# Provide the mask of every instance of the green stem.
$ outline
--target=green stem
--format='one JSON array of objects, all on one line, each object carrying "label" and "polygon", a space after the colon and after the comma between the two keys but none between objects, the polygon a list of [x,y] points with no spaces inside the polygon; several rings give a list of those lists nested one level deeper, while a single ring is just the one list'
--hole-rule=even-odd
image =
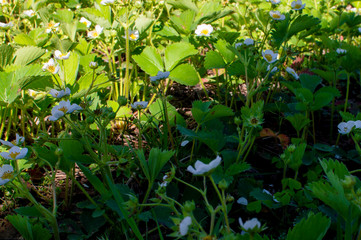
[{"label": "green stem", "polygon": [[349,94],[350,78],[350,73],[347,72],[347,84],[346,95],[345,99],[344,112],[346,112],[347,108]]},{"label": "green stem", "polygon": [[228,213],[227,211],[227,207],[225,202],[222,197],[221,193],[220,193],[218,188],[215,183],[211,175],[209,175],[209,177],[214,188],[221,202],[223,210],[225,221],[227,228],[227,232],[230,233],[230,229],[229,222],[227,214]]}]

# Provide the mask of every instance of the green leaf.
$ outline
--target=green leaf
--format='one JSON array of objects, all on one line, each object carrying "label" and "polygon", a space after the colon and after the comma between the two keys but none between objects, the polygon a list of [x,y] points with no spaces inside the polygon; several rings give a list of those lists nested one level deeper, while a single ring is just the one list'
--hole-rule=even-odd
[{"label": "green leaf", "polygon": [[307,218],[303,218],[300,222],[295,225],[292,230],[289,230],[286,240],[305,240],[303,239],[312,240],[322,240],[331,224],[331,220],[320,213],[318,213],[315,215],[311,212],[308,216]]},{"label": "green leaf", "polygon": [[311,108],[313,111],[321,109],[321,108],[326,106],[336,97],[340,96],[340,94],[338,90],[336,88],[332,87],[323,87],[316,92],[314,98],[314,103]]},{"label": "green leaf", "polygon": [[219,39],[215,45],[216,48],[220,53],[223,57],[225,59],[226,63],[228,63],[232,62],[235,58],[235,54],[232,50],[233,47],[227,42],[225,40],[221,39]]},{"label": "green leaf", "polygon": [[233,110],[230,108],[226,106],[222,105],[216,105],[211,108],[203,119],[203,122],[207,122],[217,118],[225,117],[229,116],[233,116],[234,114]]},{"label": "green leaf", "polygon": [[197,54],[198,52],[194,47],[192,44],[184,42],[180,42],[169,45],[165,50],[165,65],[166,71],[170,71],[173,70],[176,65],[181,61],[190,56]]},{"label": "green leaf", "polygon": [[162,59],[157,50],[153,47],[148,46],[143,50],[141,54],[137,55],[133,55],[133,58],[135,61],[143,71],[145,71],[148,75],[153,76],[157,75],[158,71],[163,71],[163,64]]},{"label": "green leaf", "polygon": [[288,29],[290,22],[290,18],[289,14],[285,14],[285,19],[281,21],[279,21],[273,26],[275,26],[274,31],[273,29],[271,33],[272,37],[272,40],[275,46],[275,48],[279,48],[282,44],[284,42],[288,40]]},{"label": "green leaf", "polygon": [[243,162],[244,163],[236,163],[232,164],[228,169],[227,167],[226,174],[232,176],[233,176],[248,170],[252,167],[247,163]]},{"label": "green leaf", "polygon": [[171,22],[174,24],[174,28],[178,31],[176,32],[182,33],[187,35],[191,32],[193,21],[194,23],[195,11],[191,10],[187,10],[178,15],[172,15],[170,18]]},{"label": "green leaf", "polygon": [[32,46],[26,46],[28,47],[23,47],[18,49],[14,54],[16,58],[14,64],[17,65],[27,65],[33,62],[39,58],[43,55],[44,55],[46,51],[43,49],[38,47]]},{"label": "green leaf", "polygon": [[254,202],[248,203],[247,208],[248,211],[254,211],[258,213],[261,211],[262,206],[261,201],[256,201]]},{"label": "green leaf", "polygon": [[32,39],[29,35],[24,33],[21,33],[17,35],[14,38],[14,42],[15,42],[20,45],[35,45],[36,47],[36,44],[34,40],[35,39]]},{"label": "green leaf", "polygon": [[311,16],[305,15],[298,15],[298,17],[292,22],[288,32],[288,38],[290,38],[294,35],[304,30],[317,26],[320,22],[320,20]]},{"label": "green leaf", "polygon": [[321,78],[316,75],[302,74],[301,73],[299,77],[302,87],[309,89],[313,93],[316,88],[321,82],[322,81]]},{"label": "green leaf", "polygon": [[6,44],[2,44],[1,46],[0,44],[0,67],[3,68],[7,65],[10,64],[13,58],[14,51],[15,51],[13,47],[10,45]]},{"label": "green leaf", "polygon": [[220,68],[224,68],[226,65],[221,55],[217,52],[213,51],[210,51],[206,53],[206,55],[204,65],[206,69]]},{"label": "green leaf", "polygon": [[[167,101],[166,102],[168,116],[168,120],[171,127],[176,126],[174,125],[186,126],[186,123],[183,117],[177,112],[176,108]],[[161,99],[158,98],[156,101],[149,106],[149,111],[151,112],[152,116],[159,120],[162,120],[164,123],[166,120],[164,116],[164,107]]]},{"label": "green leaf", "polygon": [[198,10],[198,8],[195,3],[191,0],[171,0],[166,3],[169,4],[173,6],[174,8],[186,10],[191,10],[195,12],[199,11]]},{"label": "green leaf", "polygon": [[15,212],[23,216],[34,217],[42,217],[42,215],[36,207],[32,206],[30,207],[22,207],[15,209]]},{"label": "green leaf", "polygon": [[189,86],[194,86],[199,83],[200,80],[199,77],[198,73],[192,65],[188,64],[181,64],[171,71],[169,78],[181,84],[183,84]]},{"label": "green leaf", "polygon": [[[59,73],[60,77],[65,81],[66,81],[66,85],[74,86],[78,73],[80,58],[80,57],[76,52],[72,52],[70,55],[69,59],[64,60],[60,60],[63,62],[63,67]],[[65,70],[65,75],[64,73]]]},{"label": "green leaf", "polygon": [[107,199],[110,197],[110,193],[107,189],[103,182],[86,167],[80,163],[78,163],[79,168],[80,168],[86,177],[95,189],[99,192],[102,197],[102,198]]},{"label": "green leaf", "polygon": [[287,120],[291,122],[292,126],[294,127],[297,132],[299,132],[306,126],[311,122],[304,114],[298,113],[297,114],[291,115],[286,117]]},{"label": "green leaf", "polygon": [[139,15],[135,21],[135,27],[139,32],[141,34],[149,28],[153,22],[153,19],[149,18],[146,16],[142,14],[140,15]]}]

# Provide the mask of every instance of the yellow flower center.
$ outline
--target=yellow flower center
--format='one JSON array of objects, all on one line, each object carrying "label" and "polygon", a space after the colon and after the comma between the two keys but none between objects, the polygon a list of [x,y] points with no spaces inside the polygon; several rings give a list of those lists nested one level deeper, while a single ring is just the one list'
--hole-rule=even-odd
[{"label": "yellow flower center", "polygon": [[347,132],[348,131],[348,127],[344,127],[344,132]]},{"label": "yellow flower center", "polygon": [[206,29],[203,29],[201,32],[202,34],[206,35],[210,32]]},{"label": "yellow flower center", "polygon": [[59,93],[60,92],[56,92],[54,95],[57,97]]},{"label": "yellow flower center", "polygon": [[99,36],[98,32],[94,31],[93,30],[92,35],[94,38],[95,38]]},{"label": "yellow flower center", "polygon": [[53,23],[48,23],[47,27],[50,28],[52,28],[56,25]]},{"label": "yellow flower center", "polygon": [[265,54],[265,58],[266,58],[268,62],[269,60],[269,62],[273,60],[271,59],[273,59],[271,54]]},{"label": "yellow flower center", "polygon": [[273,13],[272,16],[273,18],[278,19],[281,17],[280,14],[276,13]]},{"label": "yellow flower center", "polygon": [[295,9],[299,9],[303,6],[301,4],[297,3],[295,5]]},{"label": "yellow flower center", "polygon": [[68,110],[65,106],[62,107],[57,110],[64,112],[64,114],[66,114]]},{"label": "yellow flower center", "polygon": [[257,125],[258,123],[258,119],[256,118],[252,118],[251,121],[252,126],[253,125]]},{"label": "yellow flower center", "polygon": [[2,180],[11,179],[13,176],[12,172],[5,172],[1,177]]},{"label": "yellow flower center", "polygon": [[54,73],[55,71],[55,66],[54,65],[50,65],[49,67],[48,65],[48,71]]},{"label": "yellow flower center", "polygon": [[21,153],[19,152],[11,152],[13,153],[9,153],[9,154],[12,159],[16,159],[16,157]]}]

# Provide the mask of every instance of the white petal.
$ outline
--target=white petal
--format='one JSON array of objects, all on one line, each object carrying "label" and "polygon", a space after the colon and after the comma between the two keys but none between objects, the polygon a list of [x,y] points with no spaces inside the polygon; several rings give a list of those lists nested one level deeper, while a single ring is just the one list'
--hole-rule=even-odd
[{"label": "white petal", "polygon": [[191,217],[188,216],[184,218],[181,222],[179,227],[180,229],[180,234],[181,236],[185,236],[188,232],[189,226],[191,225],[192,221]]},{"label": "white petal", "polygon": [[1,152],[0,155],[1,156],[6,159],[9,160],[13,160],[10,156],[8,152]]},{"label": "white petal", "polygon": [[1,140],[0,140],[0,142],[4,145],[11,147],[15,146],[11,143],[12,142]]}]

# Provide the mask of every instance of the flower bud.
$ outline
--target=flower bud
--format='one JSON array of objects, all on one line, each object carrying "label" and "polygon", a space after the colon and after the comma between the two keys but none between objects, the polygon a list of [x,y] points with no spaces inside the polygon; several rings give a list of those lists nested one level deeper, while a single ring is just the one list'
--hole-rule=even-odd
[{"label": "flower bud", "polygon": [[222,190],[224,190],[228,188],[228,184],[226,180],[224,179],[223,179],[218,183],[218,187]]},{"label": "flower bud", "polygon": [[97,69],[98,67],[98,63],[97,62],[93,62],[93,61],[89,63],[89,67],[92,69]]},{"label": "flower bud", "polygon": [[240,118],[236,117],[234,119],[234,123],[237,125],[241,125],[242,122]]},{"label": "flower bud", "polygon": [[353,187],[356,183],[355,177],[350,175],[348,176],[346,176],[344,180],[341,181],[344,188],[347,189],[352,189]]},{"label": "flower bud", "polygon": [[63,149],[59,147],[55,150],[55,155],[61,157],[63,154]]},{"label": "flower bud", "polygon": [[195,209],[195,205],[194,201],[186,201],[186,203],[184,205],[184,211],[190,213]]},{"label": "flower bud", "polygon": [[233,202],[234,201],[234,197],[228,194],[226,198],[226,202]]}]

